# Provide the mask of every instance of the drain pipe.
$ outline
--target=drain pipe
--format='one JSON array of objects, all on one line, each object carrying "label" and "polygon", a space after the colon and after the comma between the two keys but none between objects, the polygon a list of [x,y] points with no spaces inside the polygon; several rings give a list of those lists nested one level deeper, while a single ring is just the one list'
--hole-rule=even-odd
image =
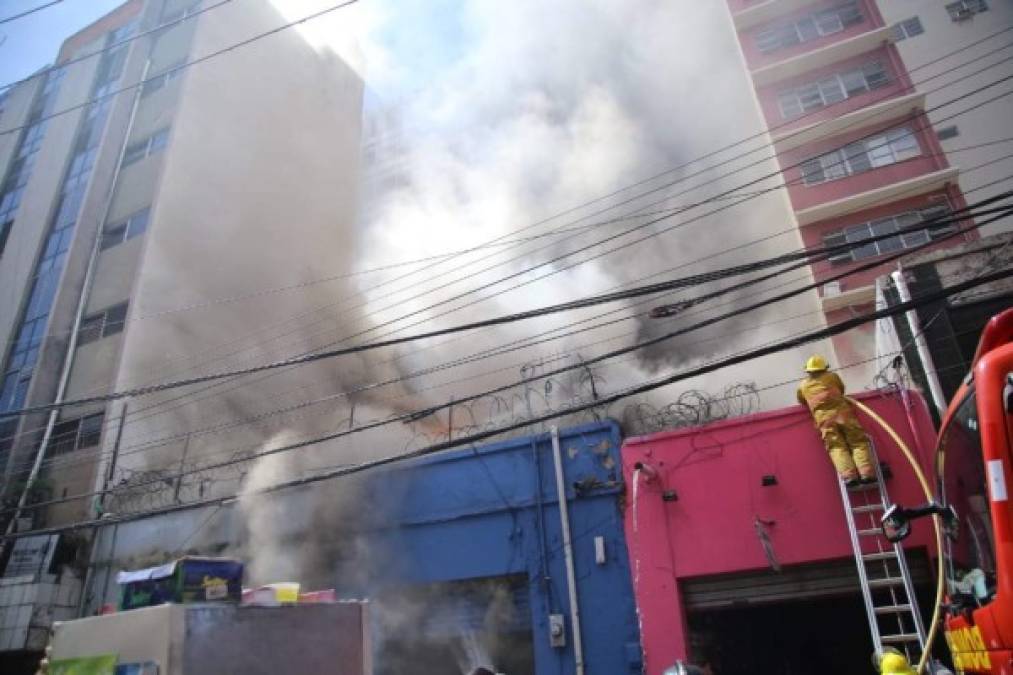
[{"label": "drain pipe", "polygon": [[[63,361],[60,378],[53,403],[60,404],[64,399],[74,361],[79,329],[83,318],[94,277],[103,232],[110,209],[123,158],[136,115],[142,87],[138,87],[135,94],[126,130],[118,154],[116,167],[113,173],[89,259]],[[17,506],[6,530],[6,535],[11,535],[26,504],[31,487],[37,479],[49,445],[60,408],[54,408],[49,414],[42,438],[31,470]],[[149,58],[145,64],[141,80],[145,80],[151,63]],[[0,548],[0,558],[4,554],[9,539],[5,539]]]},{"label": "drain pipe", "polygon": [[575,675],[584,675],[584,664],[580,625],[580,615],[578,603],[573,551],[568,512],[568,505],[565,487],[558,429],[555,425],[550,430],[553,454],[563,545],[571,619],[575,661]]},{"label": "drain pipe", "polygon": [[[906,314],[907,322],[912,333],[915,345],[928,385],[931,398],[940,416],[945,415],[947,404],[930,351],[924,335],[920,320],[915,309],[911,309]],[[901,302],[911,302],[911,296],[903,268],[898,264],[898,270],[890,274],[897,290]]]}]

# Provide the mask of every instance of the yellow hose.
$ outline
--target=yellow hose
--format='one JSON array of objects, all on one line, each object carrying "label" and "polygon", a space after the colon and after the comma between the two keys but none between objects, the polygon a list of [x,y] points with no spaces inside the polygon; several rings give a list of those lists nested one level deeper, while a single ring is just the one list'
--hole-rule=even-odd
[{"label": "yellow hose", "polygon": [[[945,587],[944,582],[945,569],[943,555],[943,536],[940,516],[934,514],[932,518],[935,530],[938,562],[936,599],[932,620],[926,639],[926,647],[922,654],[916,669],[917,674],[923,673],[927,665],[932,645],[939,629]],[[924,493],[927,501],[933,501],[934,495],[929,483],[916,458],[907,445],[893,428],[874,411],[862,403],[849,397],[849,401],[872,419],[889,435],[902,451],[916,475]]]}]

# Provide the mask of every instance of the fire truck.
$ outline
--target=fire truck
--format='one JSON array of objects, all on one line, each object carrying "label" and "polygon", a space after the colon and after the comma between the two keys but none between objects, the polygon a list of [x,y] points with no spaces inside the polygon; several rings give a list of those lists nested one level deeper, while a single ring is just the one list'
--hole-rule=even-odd
[{"label": "fire truck", "polygon": [[882,516],[884,532],[893,541],[901,540],[911,532],[911,520],[931,514],[943,532],[939,597],[934,623],[942,627],[957,672],[1013,675],[1013,502],[1010,497],[1013,479],[1013,309],[1008,309],[989,320],[981,336],[970,372],[953,398],[943,419],[935,453],[934,497],[925,505],[909,509],[896,504]]}]

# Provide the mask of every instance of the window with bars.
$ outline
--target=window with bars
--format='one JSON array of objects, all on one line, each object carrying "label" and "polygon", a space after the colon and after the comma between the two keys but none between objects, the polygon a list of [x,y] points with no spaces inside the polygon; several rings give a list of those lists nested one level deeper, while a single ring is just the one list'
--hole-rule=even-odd
[{"label": "window with bars", "polygon": [[851,26],[862,22],[864,18],[856,0],[851,0],[830,8],[805,15],[789,23],[776,26],[758,32],[755,37],[756,46],[762,53],[769,54],[788,47],[842,31]]},{"label": "window with bars", "polygon": [[975,14],[987,11],[988,7],[986,0],[960,0],[945,5],[952,21],[962,21],[972,18]]},{"label": "window with bars", "polygon": [[857,68],[840,72],[810,83],[782,92],[778,95],[778,103],[783,118],[790,119],[841,101],[859,94],[879,88],[889,83],[890,79],[881,62],[874,61]]},{"label": "window with bars", "polygon": [[126,319],[128,303],[124,302],[110,307],[102,311],[84,318],[78,330],[78,347],[117,333],[122,332]]},{"label": "window with bars", "polygon": [[54,456],[68,453],[77,450],[99,445],[104,421],[104,412],[61,422],[54,426],[48,454]]},{"label": "window with bars", "polygon": [[122,162],[122,168],[137,162],[144,158],[157,152],[167,145],[169,130],[166,128],[154,133],[149,137],[128,146],[125,151]]},{"label": "window with bars", "polygon": [[[825,246],[840,246],[846,244],[857,244],[829,258],[831,264],[843,264],[873,257],[923,244],[953,232],[956,226],[952,223],[933,225],[933,221],[944,219],[949,213],[948,206],[934,206],[926,208],[902,213],[893,216],[874,220],[851,226],[842,230],[824,235],[823,240]],[[893,233],[898,235],[863,244],[861,243],[875,236],[888,235]],[[921,223],[926,224],[924,228],[914,228]]]},{"label": "window with bars", "polygon": [[105,250],[144,233],[148,226],[150,210],[146,208],[121,221],[107,226],[102,234],[101,249]]},{"label": "window with bars", "polygon": [[893,38],[896,43],[908,38],[917,36],[925,32],[919,17],[916,16],[900,22],[895,25],[893,29]]},{"label": "window with bars", "polygon": [[921,149],[914,133],[909,127],[899,127],[863,140],[852,143],[844,147],[808,160],[801,165],[801,171],[804,184],[810,186],[827,182],[907,160],[921,155]]}]

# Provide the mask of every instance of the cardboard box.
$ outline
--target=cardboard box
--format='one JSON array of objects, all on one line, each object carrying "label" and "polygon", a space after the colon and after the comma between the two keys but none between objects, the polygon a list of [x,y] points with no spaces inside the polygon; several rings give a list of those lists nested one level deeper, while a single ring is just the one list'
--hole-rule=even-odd
[{"label": "cardboard box", "polygon": [[116,579],[121,588],[119,608],[125,610],[158,605],[165,603],[217,602],[240,602],[242,589],[243,563],[232,559],[222,558],[184,557],[164,565],[140,570],[119,572]]}]

